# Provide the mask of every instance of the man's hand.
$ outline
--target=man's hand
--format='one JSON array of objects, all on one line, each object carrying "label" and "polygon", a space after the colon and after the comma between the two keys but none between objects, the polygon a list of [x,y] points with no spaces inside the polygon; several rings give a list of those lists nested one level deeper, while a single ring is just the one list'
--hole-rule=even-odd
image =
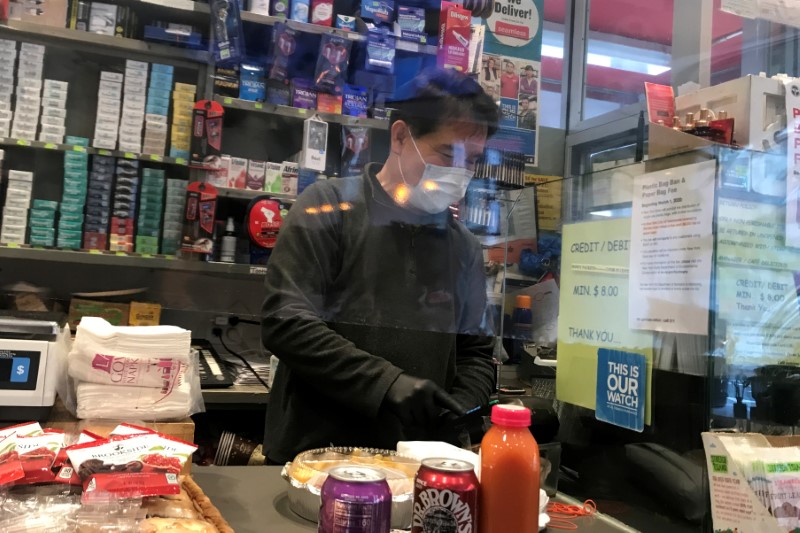
[{"label": "man's hand", "polygon": [[465,414],[465,409],[451,396],[431,380],[417,378],[401,373],[387,391],[384,400],[386,407],[398,417],[404,426],[429,427],[438,417],[444,409],[450,411],[459,416]]}]

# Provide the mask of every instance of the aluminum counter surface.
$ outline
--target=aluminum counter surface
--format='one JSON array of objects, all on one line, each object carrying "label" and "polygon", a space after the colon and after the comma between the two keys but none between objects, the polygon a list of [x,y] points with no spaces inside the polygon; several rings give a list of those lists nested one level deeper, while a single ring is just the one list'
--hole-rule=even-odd
[{"label": "aluminum counter surface", "polygon": [[[317,531],[317,526],[293,514],[289,508],[286,490],[286,483],[280,476],[281,466],[222,466],[199,467],[195,465],[192,469],[192,476],[235,531],[239,533],[305,533]],[[577,531],[584,533],[628,533],[636,531],[609,517],[602,515],[575,519],[579,526]],[[557,499],[569,503],[579,503],[559,494]]]}]

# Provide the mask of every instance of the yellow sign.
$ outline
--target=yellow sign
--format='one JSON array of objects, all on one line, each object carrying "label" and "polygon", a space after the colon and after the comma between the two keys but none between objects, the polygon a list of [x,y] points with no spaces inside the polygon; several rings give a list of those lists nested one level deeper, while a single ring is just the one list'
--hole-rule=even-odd
[{"label": "yellow sign", "polygon": [[595,409],[598,350],[604,348],[642,354],[647,358],[647,375],[645,411],[645,424],[651,425],[651,402],[653,355],[653,336],[650,332],[629,329],[628,324],[628,280],[629,246],[623,244],[630,241],[630,218],[596,221],[565,225],[563,231],[561,283],[558,325],[558,345],[557,396],[558,400],[591,409]]},{"label": "yellow sign", "polygon": [[537,209],[538,226],[540,230],[549,231],[559,231],[561,228],[562,188],[563,178],[559,176],[548,176],[525,173],[525,186],[531,185],[535,186]]},{"label": "yellow sign", "polygon": [[160,324],[161,305],[153,303],[149,303],[131,302],[130,307],[129,319],[128,323],[132,326],[155,326]]}]

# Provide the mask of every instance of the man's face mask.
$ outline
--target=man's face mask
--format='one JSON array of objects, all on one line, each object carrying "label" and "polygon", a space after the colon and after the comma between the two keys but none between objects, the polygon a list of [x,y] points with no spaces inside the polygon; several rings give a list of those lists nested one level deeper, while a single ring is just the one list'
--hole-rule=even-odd
[{"label": "man's face mask", "polygon": [[461,200],[464,196],[470,181],[474,175],[474,171],[463,168],[434,165],[426,162],[418,148],[413,135],[409,132],[412,143],[418,156],[426,166],[417,186],[411,187],[406,180],[403,170],[401,159],[398,163],[401,176],[409,192],[405,204],[427,213],[432,214],[443,212],[451,205]]}]

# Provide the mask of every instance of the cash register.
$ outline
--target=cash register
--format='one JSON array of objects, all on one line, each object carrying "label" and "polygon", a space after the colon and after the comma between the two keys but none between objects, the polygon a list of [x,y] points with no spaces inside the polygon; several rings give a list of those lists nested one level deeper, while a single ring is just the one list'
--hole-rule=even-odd
[{"label": "cash register", "polygon": [[64,362],[70,345],[70,333],[68,325],[63,321],[0,316],[0,421],[39,421],[46,420],[55,401],[58,382],[65,374]]}]

